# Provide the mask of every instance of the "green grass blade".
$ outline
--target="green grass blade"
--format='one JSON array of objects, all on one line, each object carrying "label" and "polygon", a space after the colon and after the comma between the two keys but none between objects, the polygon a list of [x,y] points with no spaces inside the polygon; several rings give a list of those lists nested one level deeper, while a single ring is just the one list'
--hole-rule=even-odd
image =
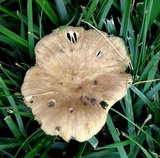
[{"label": "green grass blade", "polygon": [[6,35],[7,36],[12,39],[12,40],[17,42],[23,46],[27,47],[28,49],[29,46],[28,41],[27,41],[18,35],[4,27],[5,26],[0,25],[0,31],[1,33]]},{"label": "green grass blade", "polygon": [[[160,90],[160,83],[159,83],[155,85],[151,90],[146,93],[146,97],[149,99],[151,99],[155,94],[156,93]],[[135,111],[139,110],[139,109],[144,103],[145,102],[141,99],[140,99],[134,104],[133,109]]]},{"label": "green grass blade", "polygon": [[133,92],[139,96],[148,106],[151,110],[152,111],[153,111],[155,115],[156,113],[157,117],[159,117],[160,119],[160,115],[158,111],[158,110],[146,96],[139,90],[133,85],[131,85],[130,88]]},{"label": "green grass blade", "polygon": [[[10,94],[9,90],[5,84],[1,77],[0,78],[0,84],[3,90],[5,95],[6,95],[6,97],[8,100],[14,111],[18,112],[19,111],[15,102],[12,96],[10,96]],[[18,126],[22,134],[25,135],[25,130],[24,125],[22,119],[20,115],[15,114],[16,119],[18,124]]]},{"label": "green grass blade", "polygon": [[96,137],[94,135],[93,137],[88,140],[88,141],[94,149],[97,147],[98,143],[98,141]]},{"label": "green grass blade", "polygon": [[159,5],[157,5],[159,2],[159,0],[153,0],[152,6],[151,7],[151,11],[149,21],[148,28],[152,25],[154,21],[160,13],[160,9]]},{"label": "green grass blade", "polygon": [[110,1],[103,1],[102,7],[101,8],[99,12],[96,17],[97,20],[99,17],[100,21],[99,19],[98,29],[101,30],[104,23],[106,19],[106,17],[110,9],[112,4],[113,4],[113,0],[108,0]]},{"label": "green grass blade", "polygon": [[[149,60],[149,57],[145,58],[148,59],[149,61],[147,64],[145,67],[144,66],[145,63],[143,61],[143,65],[142,63],[143,67],[144,67],[143,71],[139,79],[139,81],[146,80],[147,80],[148,74],[149,73],[151,73],[151,71],[149,70],[153,69],[157,70],[157,68],[155,68],[155,66],[158,62],[159,64],[160,56],[160,51],[158,52],[153,56],[151,56],[153,57]],[[148,55],[151,55],[152,51],[151,53]],[[152,79],[155,77],[151,78]]]},{"label": "green grass blade", "polygon": [[116,110],[112,108],[110,109],[115,112],[124,118],[131,123],[142,132],[148,137],[154,141],[156,143],[158,143],[156,144],[160,146],[160,143],[156,140],[152,138],[154,137],[152,137],[146,133],[143,129],[138,126],[138,125],[131,121],[126,117]]},{"label": "green grass blade", "polygon": [[[110,131],[113,139],[116,143],[121,141],[117,133],[117,132],[116,128],[115,128],[112,120],[109,114],[108,113],[107,120],[107,124]],[[124,149],[123,146],[118,147],[117,145],[117,149],[119,153],[121,158],[127,158],[127,154]]]},{"label": "green grass blade", "polygon": [[[135,140],[128,136],[127,134],[123,133],[124,136],[132,141],[137,144],[137,145],[143,152],[147,158],[153,158],[151,154],[140,144]],[[132,155],[131,157],[133,158]],[[134,152],[135,152],[135,151],[134,150]]]},{"label": "green grass blade", "polygon": [[4,157],[4,155],[10,158],[14,158],[10,153],[5,151],[6,150],[1,150],[0,148],[1,153],[0,151],[0,156],[3,155]]},{"label": "green grass blade", "polygon": [[87,141],[83,143],[78,153],[75,157],[76,158],[81,158],[82,155],[86,147],[87,143]]},{"label": "green grass blade", "polygon": [[120,31],[120,36],[124,38],[122,39],[125,39],[126,42],[127,40],[128,29],[130,16],[130,11],[132,0],[125,0],[124,10],[122,10],[122,19]]},{"label": "green grass blade", "polygon": [[[124,99],[125,101],[125,106],[126,104],[125,108],[126,106],[125,114],[127,118],[133,122],[134,122],[134,114],[133,110],[132,101],[131,97],[130,90],[128,90],[127,94]],[[127,129],[129,130],[127,130],[129,134],[129,136],[133,138],[137,136],[136,135],[135,127],[132,123],[128,122],[127,121],[128,126]],[[133,145],[131,142],[130,146],[130,150],[132,150]]]},{"label": "green grass blade", "polygon": [[8,116],[5,118],[4,119],[8,126],[11,131],[17,140],[22,141],[23,140],[23,136],[22,136],[21,132],[18,127],[15,123],[13,119],[9,116]]},{"label": "green grass blade", "polygon": [[51,7],[47,0],[36,0],[36,3],[42,8],[43,8],[44,11],[51,20],[56,26],[59,26],[59,20],[56,14]]},{"label": "green grass blade", "polygon": [[[18,11],[17,10],[17,15],[24,24],[28,25],[28,23],[30,20],[29,21],[27,17],[26,17]],[[36,26],[33,22],[33,31],[37,34],[39,35],[39,30],[38,26]]]},{"label": "green grass blade", "polygon": [[[152,151],[156,151],[155,148],[154,143],[150,138],[149,140],[147,136],[146,141],[148,146],[151,152]],[[151,128],[148,128],[146,131],[148,134],[152,136],[152,133]]]},{"label": "green grass blade", "polygon": [[88,11],[85,16],[84,19],[85,21],[89,21],[91,19],[92,15],[94,12],[96,7],[99,0],[92,0],[91,3],[91,4]]},{"label": "green grass blade", "polygon": [[27,3],[27,8],[28,22],[28,37],[29,47],[29,51],[31,63],[32,66],[34,63],[34,57],[35,59],[34,52],[34,48],[35,44],[34,43],[33,28],[33,17],[32,4],[32,0],[28,0]]},{"label": "green grass blade", "polygon": [[24,158],[34,158],[43,147],[50,139],[50,136],[45,136],[45,137],[38,141],[37,145],[36,143],[35,146],[33,148]]},{"label": "green grass blade", "polygon": [[56,6],[57,6],[57,10],[59,15],[60,20],[63,25],[67,23],[69,21],[69,17],[67,11],[67,9],[66,8],[63,0],[55,0]]},{"label": "green grass blade", "polygon": [[46,158],[48,154],[49,151],[52,150],[55,139],[55,137],[52,137],[48,144],[47,145],[47,146],[43,153],[40,157],[41,158]]},{"label": "green grass blade", "polygon": [[96,152],[91,152],[88,154],[80,157],[83,158],[120,158],[119,154],[116,150],[110,149],[106,149],[108,150],[104,150]]},{"label": "green grass blade", "polygon": [[[20,88],[19,84],[13,79],[12,78],[10,75],[14,76],[15,78],[15,75],[11,72],[2,67],[1,63],[0,66],[0,71],[1,69],[3,73],[4,71],[4,73],[8,78],[9,79],[11,84],[18,88]],[[17,75],[16,78],[17,80]]]},{"label": "green grass blade", "polygon": [[132,141],[130,140],[124,140],[126,141],[117,142],[112,144],[104,145],[106,146],[96,148],[95,150],[100,150],[104,149],[115,148],[129,145]]},{"label": "green grass blade", "polygon": [[18,17],[13,13],[9,10],[2,6],[0,6],[0,11],[1,11],[16,19],[18,19]]}]

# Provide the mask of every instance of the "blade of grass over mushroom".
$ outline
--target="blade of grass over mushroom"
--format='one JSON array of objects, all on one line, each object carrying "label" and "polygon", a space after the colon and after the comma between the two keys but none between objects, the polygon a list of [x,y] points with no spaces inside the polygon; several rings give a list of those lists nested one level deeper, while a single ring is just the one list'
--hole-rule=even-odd
[{"label": "blade of grass over mushroom", "polygon": [[97,22],[99,19],[98,28],[99,29],[101,29],[106,19],[108,13],[113,3],[113,0],[108,0],[110,1],[104,1],[103,0],[102,5],[96,17],[97,20],[98,18]]},{"label": "blade of grass over mushroom", "polygon": [[33,17],[32,4],[32,0],[28,0],[27,3],[27,9],[28,23],[28,35],[29,49],[31,64],[32,66],[34,63],[34,57],[35,59],[34,54],[34,44],[35,46],[34,42],[34,38],[32,34],[33,34]]},{"label": "blade of grass over mushroom", "polygon": [[[5,95],[6,95],[6,97],[8,100],[14,111],[18,112],[18,109],[16,104],[12,96],[10,96],[10,94],[9,90],[5,84],[1,77],[0,78],[0,84],[3,90]],[[17,115],[15,115],[18,126],[22,134],[25,135],[25,130],[23,122],[21,116],[16,114]]]},{"label": "blade of grass over mushroom", "polygon": [[58,27],[59,25],[59,20],[57,16],[50,5],[47,0],[36,0],[36,3],[42,8],[43,8],[44,11],[53,23]]},{"label": "blade of grass over mushroom", "polygon": [[98,29],[88,22],[84,20],[80,20],[83,22],[89,25],[90,26],[92,26],[90,27],[94,29],[101,34],[112,47],[121,58],[126,60],[125,57],[123,57],[112,43],[109,39],[108,41],[108,37],[107,39],[105,35],[104,37],[104,34],[100,33],[102,32],[98,30]]},{"label": "blade of grass over mushroom", "polygon": [[13,40],[17,42],[23,46],[27,47],[28,49],[29,46],[28,41],[27,41],[18,35],[4,27],[5,26],[0,25],[0,31],[3,35],[4,34]]},{"label": "blade of grass over mushroom", "polygon": [[93,20],[93,24],[97,29],[98,26],[96,21],[93,15],[91,17],[92,22]]},{"label": "blade of grass over mushroom", "polygon": [[[117,131],[109,114],[107,116],[107,124],[113,139],[115,143],[120,142],[121,141],[117,133]],[[127,154],[123,147],[121,146],[119,147],[118,145],[117,149],[120,155],[120,157],[127,158]]]},{"label": "blade of grass over mushroom", "polygon": [[59,15],[60,20],[62,24],[66,24],[69,20],[69,15],[68,17],[67,9],[66,8],[63,0],[55,0],[56,6],[57,6],[57,10]]},{"label": "blade of grass over mushroom", "polygon": [[120,36],[123,37],[123,40],[124,38],[126,42],[127,40],[128,29],[130,16],[130,11],[132,0],[125,0],[124,11],[121,7],[122,11],[121,9],[122,15],[122,19],[120,31]]},{"label": "blade of grass over mushroom", "polygon": [[93,1],[89,1],[91,2],[88,12],[84,15],[84,19],[85,21],[89,21],[90,20],[92,15],[94,12],[98,2],[100,1],[98,0],[91,0]]}]

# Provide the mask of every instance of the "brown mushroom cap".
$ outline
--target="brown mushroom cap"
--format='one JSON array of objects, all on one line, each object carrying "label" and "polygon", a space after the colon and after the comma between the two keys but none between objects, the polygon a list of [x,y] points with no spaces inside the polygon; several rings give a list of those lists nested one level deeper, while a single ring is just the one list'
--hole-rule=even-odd
[{"label": "brown mushroom cap", "polygon": [[[59,135],[67,142],[71,139],[75,139],[80,142],[87,140],[99,132],[105,123],[107,114],[112,105],[125,96],[128,86],[131,84],[132,80],[130,75],[124,72],[130,62],[130,60],[128,56],[122,39],[114,36],[108,36],[107,33],[101,31],[101,34],[95,30],[85,30],[80,27],[73,27],[69,26],[62,30],[56,29],[51,34],[44,37],[39,41],[35,48],[36,60],[36,65],[27,71],[21,90],[26,104],[31,108],[36,120],[37,120],[41,123],[41,127],[48,135]],[[104,108],[99,104],[104,100],[108,105]],[[105,36],[114,46],[114,48],[104,37]]]}]

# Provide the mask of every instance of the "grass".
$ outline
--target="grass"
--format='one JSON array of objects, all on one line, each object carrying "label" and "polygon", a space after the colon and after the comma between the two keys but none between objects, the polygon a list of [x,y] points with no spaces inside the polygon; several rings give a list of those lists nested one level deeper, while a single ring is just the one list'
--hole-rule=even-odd
[{"label": "grass", "polygon": [[[141,0],[138,2],[130,0],[92,0],[81,2],[80,1],[62,0],[51,1],[45,0],[29,0],[25,1],[17,0],[1,0],[0,3],[0,92],[0,157],[17,157],[30,158],[34,157],[47,158],[53,157],[57,158],[62,157],[90,158],[97,157],[101,158],[105,157],[124,158],[134,158],[139,157],[156,158],[160,157],[160,97],[159,93],[160,87],[160,74],[158,69],[160,57],[160,11],[159,0]],[[20,89],[26,70],[34,65],[35,60],[34,51],[35,44],[45,35],[50,33],[54,29],[60,26],[64,25],[81,26],[89,28],[91,27],[80,20],[84,20],[91,24],[98,29],[123,38],[127,47],[132,62],[133,70],[131,72],[134,81],[125,97],[113,106],[107,117],[106,124],[98,134],[89,140],[83,143],[72,141],[69,143],[64,142],[60,137],[52,137],[44,134],[37,122],[35,121],[30,109],[23,103],[23,97],[21,94]]]}]

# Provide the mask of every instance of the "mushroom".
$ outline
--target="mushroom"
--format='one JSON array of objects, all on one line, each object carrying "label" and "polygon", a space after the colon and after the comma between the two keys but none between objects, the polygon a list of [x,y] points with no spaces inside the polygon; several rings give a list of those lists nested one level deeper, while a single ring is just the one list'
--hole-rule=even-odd
[{"label": "mushroom", "polygon": [[[125,71],[130,62],[123,40],[119,37],[111,36],[104,32],[91,29],[89,30],[85,30],[81,27],[73,27],[69,26],[61,30],[57,29],[50,34],[42,38],[37,44],[35,48],[36,62],[34,67],[30,68],[27,72],[21,89],[25,104],[31,108],[36,120],[38,120],[41,125],[42,130],[49,135],[58,135],[68,142],[72,139],[82,142],[88,140],[94,135],[98,133],[105,123],[107,114],[112,105],[125,96],[127,89],[132,82],[131,75],[127,74]],[[101,106],[101,102],[106,103],[105,107]]]}]

